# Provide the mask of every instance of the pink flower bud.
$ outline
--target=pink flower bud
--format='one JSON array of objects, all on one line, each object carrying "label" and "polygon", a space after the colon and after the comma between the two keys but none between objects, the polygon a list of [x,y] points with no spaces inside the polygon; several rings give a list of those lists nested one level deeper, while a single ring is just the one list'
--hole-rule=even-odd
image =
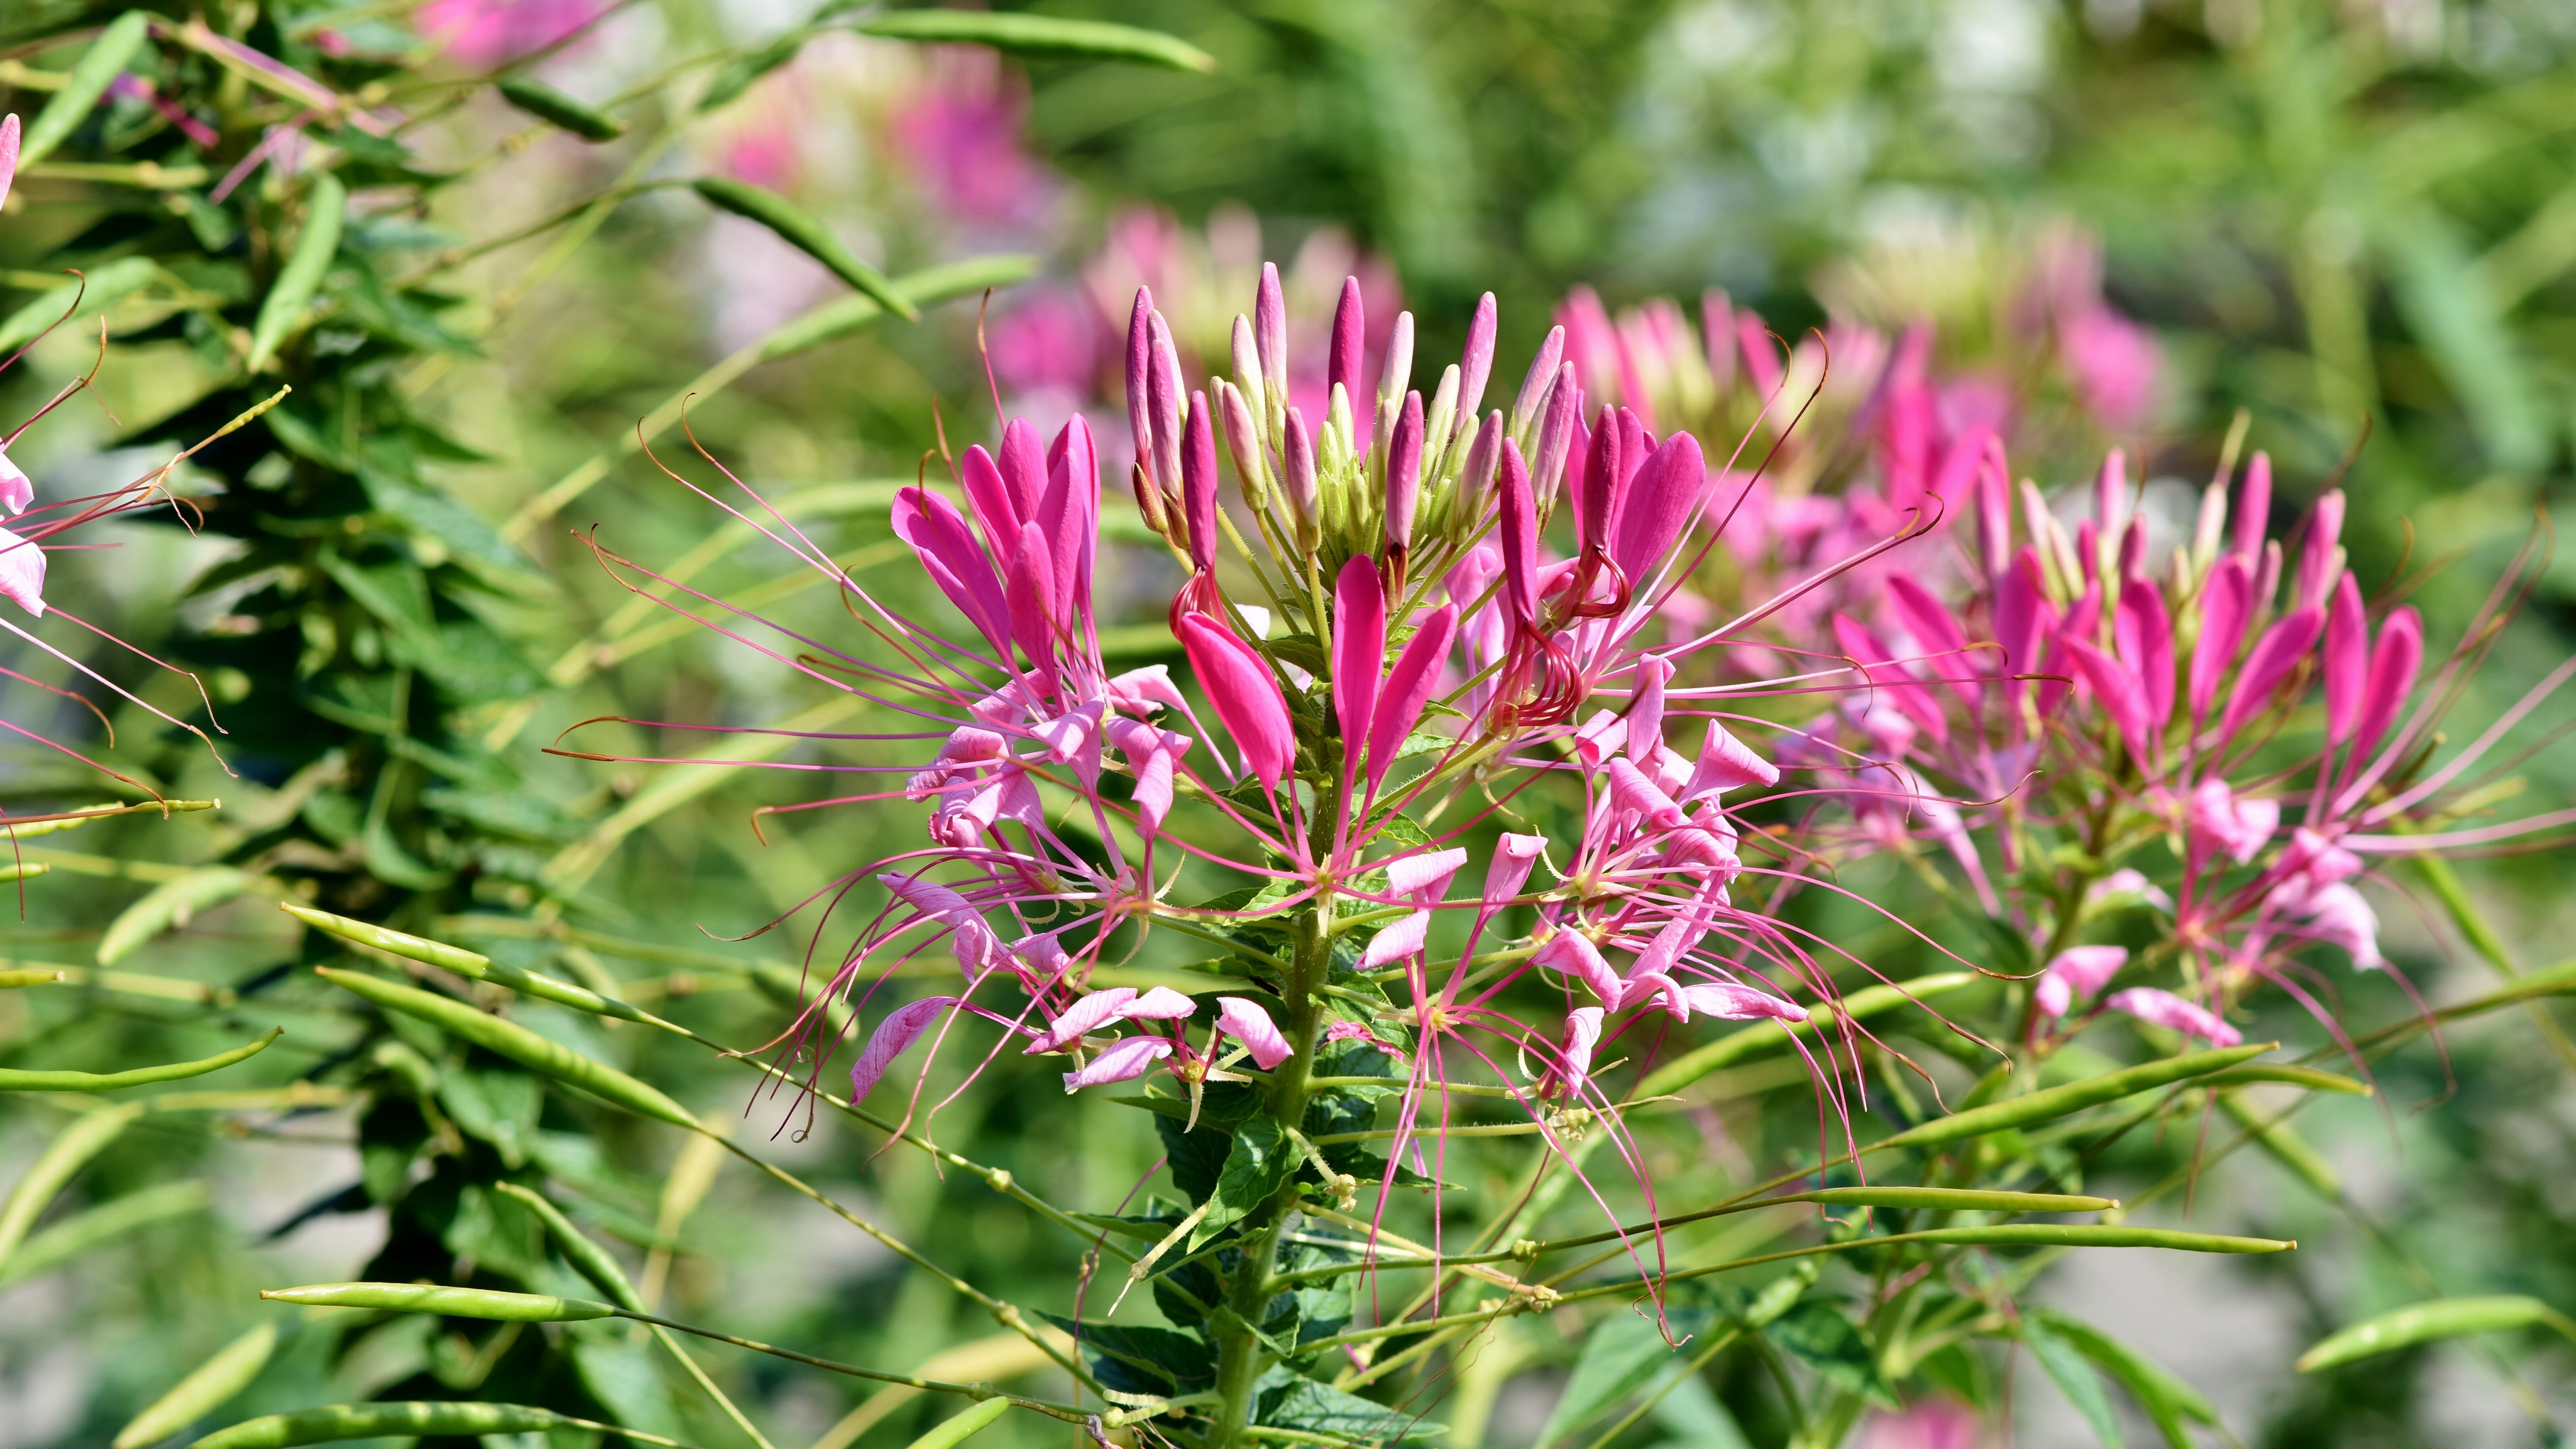
[{"label": "pink flower bud", "polygon": [[1219,998],[1220,1010],[1217,1027],[1242,1043],[1258,1067],[1265,1071],[1274,1069],[1293,1053],[1293,1048],[1261,1005],[1247,998],[1227,996]]},{"label": "pink flower bud", "polygon": [[1534,513],[1531,478],[1525,467],[1518,446],[1507,438],[1504,442],[1500,472],[1500,510],[1499,529],[1505,581],[1505,594],[1515,619],[1525,627],[1536,623],[1537,521]]},{"label": "pink flower bud", "polygon": [[972,982],[990,971],[1008,965],[1008,954],[989,925],[961,894],[937,883],[895,872],[884,872],[876,879],[921,916],[937,921],[950,929],[950,949],[962,973]]},{"label": "pink flower bud", "polygon": [[1283,488],[1302,537],[1314,529],[1319,495],[1319,479],[1312,436],[1299,411],[1293,407],[1286,410],[1283,455]]},{"label": "pink flower bud", "polygon": [[1294,760],[1294,738],[1291,720],[1279,682],[1264,659],[1248,644],[1202,615],[1184,612],[1173,625],[1198,681],[1241,751],[1246,769],[1274,791]]},{"label": "pink flower bud", "polygon": [[1686,823],[1686,817],[1677,804],[1626,758],[1612,758],[1606,768],[1613,807],[1620,812],[1638,817],[1643,824],[1664,829],[1677,828]]},{"label": "pink flower bud", "polygon": [[1400,555],[1409,547],[1419,498],[1425,427],[1421,394],[1417,391],[1406,393],[1392,430],[1385,474],[1385,507],[1384,536],[1391,555]]},{"label": "pink flower bud", "polygon": [[1504,432],[1503,414],[1498,410],[1488,414],[1467,449],[1458,481],[1453,519],[1463,532],[1471,536],[1482,530],[1486,502],[1495,484]]},{"label": "pink flower bud", "polygon": [[2345,511],[2345,498],[2341,490],[2331,490],[2316,500],[2303,536],[2293,595],[2299,608],[2322,607],[2340,569],[2339,537]]},{"label": "pink flower bud", "polygon": [[[1007,656],[1011,638],[1008,605],[988,552],[978,543],[963,516],[943,495],[918,487],[899,489],[891,513],[892,530],[910,546],[939,589],[992,645],[997,654]],[[0,571],[21,582],[28,567],[33,566],[33,587],[26,596],[12,591],[8,596],[25,601],[42,583],[42,555],[31,545],[20,545],[13,534],[9,548],[0,554]]]},{"label": "pink flower bud", "polygon": [[1461,359],[1461,390],[1459,396],[1458,417],[1473,417],[1480,408],[1493,364],[1497,327],[1497,306],[1493,293],[1487,292],[1482,295],[1471,319]]},{"label": "pink flower bud", "polygon": [[2131,577],[2123,586],[2115,620],[2115,643],[2124,666],[2139,683],[2148,730],[2159,735],[2171,719],[2175,701],[2175,664],[2171,620],[2159,586],[2142,577]]},{"label": "pink flower bud", "polygon": [[1213,574],[1218,549],[1217,498],[1218,478],[1211,415],[1205,393],[1193,393],[1190,400],[1180,464],[1184,520],[1188,550],[1195,570],[1203,574]]},{"label": "pink flower bud", "polygon": [[2232,511],[2235,517],[2235,552],[2252,566],[2262,553],[2269,521],[2272,487],[2272,468],[2267,452],[2257,451],[2250,462],[2243,489]]},{"label": "pink flower bud", "polygon": [[1234,321],[1231,334],[1231,358],[1235,373],[1233,382],[1257,408],[1266,394],[1265,381],[1250,319],[1238,313]]},{"label": "pink flower bud", "polygon": [[2068,948],[2051,961],[2034,989],[2038,1009],[2055,1018],[2064,1016],[2074,995],[2089,997],[2099,992],[2127,962],[2127,948],[2114,945],[2091,945]]},{"label": "pink flower bud", "polygon": [[1012,631],[1042,697],[1051,697],[1056,693],[1055,649],[1056,623],[1050,616],[1055,594],[1050,561],[1052,544],[1040,524],[1034,520],[1024,524],[1007,572],[1005,594]]},{"label": "pink flower bud", "polygon": [[1564,327],[1552,327],[1539,348],[1513,406],[1508,424],[1514,438],[1527,438],[1529,429],[1540,421],[1546,409],[1552,407],[1565,340]]},{"label": "pink flower bud", "polygon": [[1229,382],[1219,380],[1216,384],[1218,402],[1223,415],[1229,453],[1234,464],[1239,484],[1247,501],[1257,505],[1264,494],[1267,470],[1253,414],[1243,393]]},{"label": "pink flower bud", "polygon": [[[1375,395],[1369,433],[1377,445],[1376,455],[1383,457],[1396,423],[1397,412],[1408,388],[1415,330],[1413,314],[1401,311],[1391,331],[1383,360],[1378,391]],[[1359,400],[1359,394],[1353,394],[1354,404]]]},{"label": "pink flower bud", "polygon": [[1254,333],[1268,395],[1282,400],[1286,397],[1287,365],[1286,309],[1279,276],[1275,265],[1265,261],[1257,290],[1254,317]]},{"label": "pink flower bud", "polygon": [[1896,616],[1916,642],[1919,651],[1928,656],[1927,667],[1950,682],[1951,689],[1973,709],[1981,700],[1981,688],[1975,676],[1977,659],[1969,653],[1964,631],[1949,608],[1907,573],[1891,573],[1886,580],[1889,600]]},{"label": "pink flower bud", "polygon": [[1182,486],[1182,413],[1187,397],[1176,352],[1164,319],[1157,312],[1147,318],[1151,340],[1148,391],[1152,426],[1150,478],[1165,495],[1174,495]]},{"label": "pink flower bud", "polygon": [[908,1003],[891,1013],[873,1032],[852,1067],[850,1103],[855,1106],[863,1102],[895,1060],[917,1040],[936,1018],[962,1004],[955,997],[935,996]]},{"label": "pink flower bud", "polygon": [[2061,638],[2060,645],[2069,652],[2083,681],[2090,687],[2101,709],[2112,722],[2126,745],[2130,758],[2144,768],[2149,760],[2146,701],[2143,689],[2136,677],[2119,661],[2106,654],[2089,641],[2070,634]]},{"label": "pink flower bud", "polygon": [[1342,289],[1332,325],[1327,363],[1327,386],[1344,388],[1355,403],[1363,394],[1364,311],[1357,277],[1347,277]]},{"label": "pink flower bud", "polygon": [[1571,362],[1562,365],[1538,434],[1531,477],[1533,501],[1543,504],[1553,499],[1577,447],[1583,392]]},{"label": "pink flower bud", "polygon": [[2110,997],[2107,1004],[2117,1010],[2153,1025],[2205,1040],[2218,1048],[2241,1044],[2242,1034],[2202,1007],[2166,991],[2142,987],[2125,990]]},{"label": "pink flower bud", "polygon": [[1126,350],[1126,398],[1137,459],[1157,488],[1167,486],[1154,476],[1155,436],[1151,398],[1153,383],[1150,320],[1153,311],[1150,291],[1140,286],[1132,310]]}]

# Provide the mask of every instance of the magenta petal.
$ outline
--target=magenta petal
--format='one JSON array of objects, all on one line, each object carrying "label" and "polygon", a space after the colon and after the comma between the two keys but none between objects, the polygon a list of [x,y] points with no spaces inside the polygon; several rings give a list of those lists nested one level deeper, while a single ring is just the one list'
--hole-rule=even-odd
[{"label": "magenta petal", "polygon": [[1373,561],[1363,553],[1346,561],[1335,584],[1331,691],[1345,753],[1345,778],[1353,778],[1377,707],[1387,638],[1386,607],[1382,582]]},{"label": "magenta petal", "polygon": [[2272,489],[2272,467],[2267,453],[2258,451],[2251,460],[2243,488],[2234,504],[2235,534],[2235,553],[2250,564],[2262,554],[2268,524]]},{"label": "magenta petal", "polygon": [[2252,573],[2243,556],[2232,554],[2218,561],[2201,589],[2201,629],[2189,670],[2189,701],[2194,728],[2206,721],[2218,689],[2242,642],[2251,607]]},{"label": "magenta petal", "polygon": [[1886,580],[1889,600],[1899,621],[1913,638],[1934,673],[1949,680],[1951,689],[1973,709],[1978,705],[1982,694],[1976,677],[1976,658],[1968,652],[1966,635],[1949,608],[1907,574],[1891,573]]},{"label": "magenta petal", "polygon": [[1506,593],[1515,618],[1526,627],[1536,621],[1537,528],[1531,480],[1517,444],[1505,439],[1500,470],[1500,514],[1499,527]]},{"label": "magenta petal", "polygon": [[1154,428],[1150,400],[1152,385],[1152,364],[1150,321],[1153,309],[1150,291],[1140,286],[1132,308],[1125,360],[1126,399],[1137,463],[1157,486],[1167,486],[1154,477]]},{"label": "magenta petal", "polygon": [[1568,1094],[1580,1094],[1588,1085],[1593,1057],[1603,1031],[1605,1013],[1602,1007],[1581,1007],[1567,1014],[1565,1038],[1558,1069],[1559,1076]]},{"label": "magenta petal", "polygon": [[1374,793],[1385,777],[1436,688],[1456,626],[1457,607],[1445,603],[1424,618],[1389,670],[1369,736],[1368,788]]},{"label": "magenta petal", "polygon": [[1247,998],[1227,996],[1219,998],[1218,1028],[1242,1043],[1261,1070],[1273,1070],[1293,1053],[1293,1048],[1260,1004]]},{"label": "magenta petal", "polygon": [[2411,691],[2421,664],[2423,646],[2421,617],[2411,605],[2394,609],[2383,623],[2370,660],[2363,705],[2354,735],[2356,757],[2366,756],[2379,743]]},{"label": "magenta petal", "polygon": [[1505,833],[1497,842],[1480,898],[1486,911],[1497,909],[1518,895],[1548,843],[1545,836]]},{"label": "magenta petal", "polygon": [[1006,601],[1013,634],[1027,660],[1041,694],[1052,697],[1056,691],[1054,660],[1058,622],[1050,618],[1055,596],[1049,539],[1040,524],[1033,520],[1022,526],[1005,585]]},{"label": "magenta petal", "polygon": [[1687,432],[1676,432],[1654,451],[1636,471],[1619,504],[1611,555],[1633,589],[1645,589],[1696,509],[1707,486],[1706,466],[1698,440]]},{"label": "magenta petal", "polygon": [[1279,682],[1261,656],[1242,640],[1197,614],[1183,614],[1173,625],[1197,678],[1240,749],[1247,769],[1269,789],[1276,789],[1293,762],[1294,742],[1291,720]]},{"label": "magenta petal", "polygon": [[1408,391],[1393,427],[1385,473],[1384,537],[1390,549],[1400,551],[1408,547],[1419,502],[1425,426],[1420,392]]},{"label": "magenta petal", "polygon": [[1077,1071],[1064,1074],[1065,1090],[1072,1092],[1084,1087],[1125,1082],[1144,1075],[1154,1064],[1172,1055],[1173,1045],[1168,1039],[1153,1034],[1122,1038]]},{"label": "magenta petal", "polygon": [[1213,573],[1218,549],[1218,477],[1212,419],[1205,393],[1194,393],[1190,396],[1180,460],[1186,541],[1193,566],[1201,573]]},{"label": "magenta petal", "polygon": [[2369,670],[2367,622],[2356,581],[2348,570],[2337,580],[2325,630],[2323,668],[2329,745],[2339,746],[2353,735],[2363,706]]},{"label": "magenta petal", "polygon": [[18,161],[21,141],[21,128],[19,119],[14,113],[0,119],[0,204],[5,204]]},{"label": "magenta petal", "polygon": [[2060,642],[2071,653],[2081,677],[2090,686],[2101,708],[2117,729],[2133,760],[2144,762],[2148,757],[2147,712],[2144,694],[2137,681],[2122,664],[2087,641],[2069,635]]},{"label": "magenta petal", "polygon": [[1724,1020],[1752,1020],[1770,1018],[1794,1023],[1808,1020],[1808,1013],[1797,1005],[1756,989],[1732,983],[1702,983],[1684,987],[1681,994],[1691,1013],[1708,1015]]},{"label": "magenta petal", "polygon": [[891,1065],[918,1038],[939,1015],[961,1004],[957,998],[938,996],[907,1003],[889,1015],[872,1034],[852,1067],[850,1103],[857,1105],[867,1097]]},{"label": "magenta petal", "polygon": [[1606,1005],[1619,1006],[1625,986],[1593,943],[1579,932],[1560,928],[1531,960],[1534,965],[1576,977]]},{"label": "magenta petal", "polygon": [[1628,760],[1624,757],[1611,759],[1605,769],[1615,809],[1636,812],[1647,824],[1666,829],[1682,827],[1687,818],[1677,804]]},{"label": "magenta petal", "polygon": [[2322,624],[2321,610],[2306,606],[2272,624],[2258,640],[2246,660],[2225,711],[2220,730],[2222,742],[2233,737],[2241,727],[2265,706],[2273,693],[2314,646]]},{"label": "magenta petal", "polygon": [[1343,388],[1355,407],[1363,397],[1364,380],[1362,375],[1365,325],[1361,291],[1356,277],[1346,277],[1333,319],[1327,362],[1327,388]]},{"label": "magenta petal", "polygon": [[989,555],[977,541],[961,513],[942,496],[919,487],[899,489],[891,513],[892,530],[910,546],[943,594],[983,633],[997,653],[1007,654],[1011,637],[1007,605]]}]

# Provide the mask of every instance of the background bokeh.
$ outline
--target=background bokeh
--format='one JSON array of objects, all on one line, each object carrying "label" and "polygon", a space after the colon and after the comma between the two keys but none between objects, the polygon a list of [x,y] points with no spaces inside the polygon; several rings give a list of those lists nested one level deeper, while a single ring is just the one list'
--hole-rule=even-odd
[{"label": "background bokeh", "polygon": [[[341,853],[348,891],[416,892],[420,930],[475,912],[478,950],[620,988],[731,1041],[769,1037],[813,921],[736,941],[918,828],[901,810],[751,817],[823,793],[812,774],[605,763],[540,753],[570,725],[591,753],[694,758],[710,737],[654,724],[832,728],[839,704],[788,668],[637,606],[584,541],[820,631],[846,624],[830,595],[632,448],[637,422],[697,393],[653,450],[702,487],[730,468],[898,603],[913,597],[884,510],[932,451],[994,432],[974,298],[728,373],[725,363],[843,290],[816,262],[659,179],[720,171],[790,194],[891,274],[1008,251],[1041,259],[982,316],[993,390],[1047,426],[1078,408],[1124,437],[1116,350],[1131,289],[1147,280],[1199,355],[1213,358],[1263,256],[1280,260],[1309,334],[1346,271],[1419,316],[1425,356],[1454,349],[1479,292],[1501,301],[1502,376],[1514,378],[1568,290],[1587,284],[1612,308],[1719,287],[1787,337],[1832,319],[1896,328],[1929,319],[1945,355],[1996,357],[2038,258],[2098,254],[2102,295],[2151,334],[2149,386],[2133,416],[2019,464],[2052,487],[2080,480],[2105,441],[2196,487],[2238,413],[2281,468],[2285,519],[2347,462],[2354,564],[2366,582],[2441,560],[2418,596],[2447,638],[2567,491],[2576,432],[2576,10],[2552,0],[1993,0],[1646,3],[1286,0],[1045,6],[1169,30],[1218,57],[1215,75],[910,47],[825,27],[726,105],[695,110],[709,74],[810,22],[801,0],[637,0],[542,60],[535,72],[577,96],[635,96],[628,139],[591,147],[442,81],[513,61],[589,15],[569,0],[288,9],[382,55],[423,169],[456,175],[413,217],[424,251],[502,242],[438,269],[428,314],[453,342],[386,361],[382,388],[452,440],[418,457],[421,488],[472,515],[505,552],[420,559],[488,677],[360,793],[296,738],[348,720],[223,649],[246,636],[245,532],[123,521],[53,563],[64,607],[209,675],[241,778],[129,706],[112,749],[86,714],[12,685],[12,705],[178,795],[225,797],[221,815],[105,823],[25,849],[55,867],[1,936],[14,963],[90,965],[106,923],[199,862]],[[2341,1180],[2333,1202],[2267,1161],[2234,1162],[2193,1199],[2193,1223],[2300,1238],[2304,1251],[2272,1260],[2081,1259],[2042,1290],[2200,1383],[2245,1445],[2553,1444],[2576,1419],[2570,1356],[2536,1341],[2446,1346],[2315,1379],[2289,1371],[2298,1349],[2361,1312],[2442,1290],[2525,1292],[2576,1307],[2576,1061],[2549,1020],[2507,1013],[2386,1064],[2377,1101],[2331,1102],[2301,1120]],[[488,1253],[468,1215],[367,1188],[389,1126],[329,1103],[276,1118],[153,1117],[102,1156],[56,1213],[194,1176],[210,1183],[211,1213],[182,1205],[74,1262],[12,1264],[0,1285],[0,1449],[102,1443],[176,1375],[254,1322],[258,1284],[352,1275],[390,1241]],[[670,1297],[758,1337],[908,1367],[991,1327],[838,1225],[725,1171],[675,1218],[667,1142],[574,1134],[531,1110],[517,1148],[587,1191],[599,1229],[662,1254]],[[304,947],[264,898],[176,914],[117,979],[0,996],[0,1058],[82,1066],[200,1055],[242,1035],[227,1009],[278,987]],[[695,1054],[552,1022],[765,1137],[788,1162],[996,1281],[1068,1282],[1080,1250],[968,1181],[794,1122]],[[11,451],[48,490],[118,482],[200,432],[217,372],[166,317],[110,313],[122,333],[99,384]],[[1157,1154],[1120,1108],[986,1081],[941,1119],[943,1140],[1081,1202],[1115,1202]],[[298,1338],[245,1410],[457,1376],[456,1347],[390,1330],[348,1344]],[[1571,1351],[1541,1326],[1460,1386],[1453,1444],[1535,1444]],[[31,177],[0,218],[1,312],[55,285],[52,254],[131,201]],[[2521,968],[2562,960],[2576,928],[2557,849],[2481,864],[2470,882]],[[1726,1361],[1700,1396],[1629,1431],[1635,1449],[1785,1443],[1753,1366]],[[2544,573],[2461,717],[2488,719],[2566,655],[2576,572]],[[2429,904],[2389,897],[2390,953],[2428,996],[2465,996],[2494,978]],[[844,1419],[843,1387],[726,1359],[726,1379],[800,1447]],[[0,14],[0,65],[58,71],[84,7],[62,0]],[[28,746],[0,755],[12,810],[100,796],[58,757]],[[14,419],[86,365],[92,343],[58,333],[0,383]],[[2085,1444],[2093,1433],[2035,1372],[2013,1394],[2021,1445]],[[1146,624],[1178,576],[1160,555],[1129,547],[1105,575]],[[178,714],[194,695],[104,643],[59,646]],[[0,1109],[0,1177],[13,1178],[64,1118],[14,1102]],[[277,1056],[283,1082],[347,1032],[309,995]],[[538,225],[612,186],[642,184],[575,249]],[[2533,800],[2576,797],[2576,752],[2544,742],[2522,767]],[[2343,1008],[2373,1022],[2411,1009],[2392,981],[2350,982]],[[636,1412],[715,1442],[703,1407],[638,1391]],[[2101,1171],[2151,1181],[2193,1150],[2162,1139]],[[583,1360],[594,1394],[617,1394],[619,1341]],[[797,747],[790,763],[904,758],[851,745]],[[238,500],[259,457],[202,470]],[[900,1407],[863,1444],[920,1428]]]}]

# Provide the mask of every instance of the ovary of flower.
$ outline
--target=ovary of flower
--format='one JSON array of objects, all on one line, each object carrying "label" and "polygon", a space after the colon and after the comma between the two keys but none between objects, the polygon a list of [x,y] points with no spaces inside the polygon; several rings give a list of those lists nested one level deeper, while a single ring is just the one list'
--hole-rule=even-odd
[{"label": "ovary of flower", "polygon": [[2195,844],[2205,849],[2216,849],[2240,865],[2250,862],[2278,829],[2280,807],[2277,801],[2265,799],[2239,799],[2222,780],[2210,778],[2196,786],[2187,804],[2186,823]]},{"label": "ovary of flower", "polygon": [[2169,992],[2153,988],[2140,987],[2121,991],[2108,998],[2107,1004],[2112,1008],[2151,1024],[2203,1039],[2218,1047],[2234,1046],[2242,1041],[2241,1033],[2204,1008]]},{"label": "ovary of flower", "polygon": [[46,559],[43,550],[34,543],[6,529],[0,529],[0,596],[9,598],[33,615],[41,617],[46,608],[43,595],[46,573]]},{"label": "ovary of flower", "polygon": [[2038,1009],[2052,1017],[2064,1017],[2075,995],[2089,997],[2098,993],[2127,962],[2127,948],[2114,945],[2087,945],[2068,948],[2051,961],[2033,990]]}]

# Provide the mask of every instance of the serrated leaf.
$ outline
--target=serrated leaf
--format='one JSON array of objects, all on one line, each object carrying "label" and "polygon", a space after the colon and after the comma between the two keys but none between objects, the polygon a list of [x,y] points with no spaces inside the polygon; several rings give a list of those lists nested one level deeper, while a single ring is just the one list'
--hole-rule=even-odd
[{"label": "serrated leaf", "polygon": [[1279,1122],[1265,1114],[1249,1118],[1234,1129],[1228,1153],[1216,1183],[1209,1210],[1191,1236],[1189,1248],[1193,1251],[1267,1201],[1286,1183],[1297,1164],[1297,1153]]},{"label": "serrated leaf", "polygon": [[1378,1445],[1444,1434],[1446,1427],[1295,1374],[1284,1366],[1274,1366],[1256,1385],[1254,1422],[1261,1426],[1327,1436],[1339,1441]]},{"label": "serrated leaf", "polygon": [[2050,1378],[2091,1427],[2099,1441],[2109,1449],[2123,1449],[2124,1439],[2098,1374],[2075,1346],[2035,1318],[2026,1317],[2021,1324],[2020,1338]]},{"label": "serrated leaf", "polygon": [[1114,1363],[1148,1376],[1147,1386],[1130,1391],[1166,1394],[1192,1390],[1214,1383],[1217,1366],[1217,1350],[1193,1333],[1171,1328],[1120,1325],[1083,1321],[1052,1314],[1042,1314],[1050,1322],[1074,1336],[1095,1364]]}]

